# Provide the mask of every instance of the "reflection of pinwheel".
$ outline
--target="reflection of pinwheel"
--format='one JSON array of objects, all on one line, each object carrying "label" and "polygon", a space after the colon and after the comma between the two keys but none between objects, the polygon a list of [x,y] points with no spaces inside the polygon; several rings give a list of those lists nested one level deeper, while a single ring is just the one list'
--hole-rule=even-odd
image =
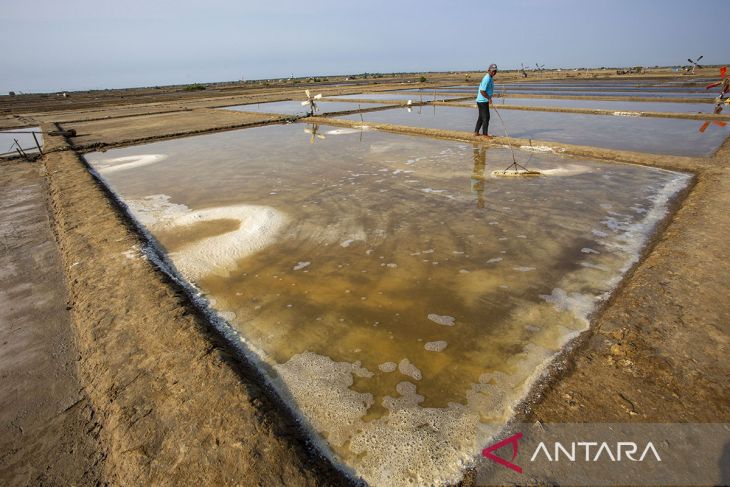
[{"label": "reflection of pinwheel", "polygon": [[[721,127],[723,127],[727,126],[727,123],[723,121],[716,120],[712,121],[705,121],[699,129],[699,132],[704,133],[711,123]],[[718,104],[720,105],[717,105],[714,111],[715,114],[719,114],[722,110],[722,104]]]},{"label": "reflection of pinwheel", "polygon": [[407,102],[405,106],[406,106],[408,113],[411,113],[412,111],[412,100],[408,99]]},{"label": "reflection of pinwheel", "polygon": [[322,94],[318,94],[312,97],[308,89],[304,91],[308,100],[301,102],[301,106],[310,106],[310,116],[314,115],[315,111],[317,110],[317,106],[315,101],[322,98]]},{"label": "reflection of pinwheel", "polygon": [[724,96],[730,92],[730,78],[726,77],[727,71],[727,66],[720,68],[721,79],[720,81],[709,84],[706,87],[706,89],[710,89],[719,86],[721,86],[720,98],[724,98]]},{"label": "reflection of pinwheel", "polygon": [[521,73],[524,79],[528,77],[523,63],[521,63]]},{"label": "reflection of pinwheel", "polygon": [[303,130],[307,133],[310,134],[310,144],[314,144],[315,138],[323,139],[327,138],[323,135],[317,133],[319,129],[319,125],[317,124],[313,124]]}]

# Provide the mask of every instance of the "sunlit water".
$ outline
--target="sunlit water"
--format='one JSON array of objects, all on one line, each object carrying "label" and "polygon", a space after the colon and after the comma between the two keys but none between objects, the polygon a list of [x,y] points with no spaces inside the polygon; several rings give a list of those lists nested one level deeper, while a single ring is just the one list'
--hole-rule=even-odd
[{"label": "sunlit water", "polygon": [[550,107],[594,109],[609,110],[627,112],[639,112],[643,111],[650,112],[693,113],[713,113],[714,103],[677,103],[655,102],[640,102],[593,100],[554,99],[538,98],[522,98],[509,97],[503,98],[493,99],[498,108],[503,104],[510,105],[529,106]]},{"label": "sunlit water", "polygon": [[[673,155],[700,156],[711,155],[722,143],[730,132],[730,126],[711,125],[704,133],[698,131],[704,122],[696,120],[649,118],[629,116],[608,116],[584,114],[513,110],[500,110],[500,114],[510,137],[541,140],[614,149]],[[473,131],[478,114],[476,108],[440,106],[424,106],[409,112],[402,109],[393,109],[363,114],[364,121],[448,130]],[[505,134],[503,126],[492,107],[489,134],[501,136]],[[360,120],[359,116],[342,116],[342,119]]]},{"label": "sunlit water", "polygon": [[389,100],[405,101],[410,100],[415,103],[416,102],[438,101],[450,100],[465,96],[465,95],[454,94],[453,96],[444,96],[440,92],[435,94],[424,91],[420,93],[396,93],[392,92],[384,93],[367,93],[344,95],[335,96],[330,98],[346,100],[347,99]]},{"label": "sunlit water", "polygon": [[10,155],[17,155],[15,141],[16,140],[25,153],[37,153],[38,149],[32,134],[27,132],[34,131],[41,148],[43,147],[43,137],[39,127],[26,127],[22,128],[11,129],[4,131],[0,131],[0,154],[10,153]]},{"label": "sunlit water", "polygon": [[[575,88],[577,89],[523,88],[514,88],[495,86],[494,91],[495,97],[504,94],[562,96],[587,97],[635,97],[665,99],[688,98],[707,99],[711,99],[718,95],[713,91],[700,91],[695,89],[670,91],[657,91],[646,89],[639,89],[618,91],[607,88],[604,90]],[[478,84],[470,89],[452,88],[439,88],[439,92],[456,96],[460,94],[466,94],[473,93],[476,98]]]},{"label": "sunlit water", "polygon": [[[250,112],[280,114],[296,116],[304,116],[309,114],[310,110],[309,105],[302,105],[302,101],[280,101],[278,102],[270,102],[249,104],[223,107],[222,109],[228,110]],[[369,103],[365,105],[349,102],[338,102],[316,101],[316,115],[338,112],[358,110],[362,108],[373,108],[381,105]]]},{"label": "sunlit water", "polygon": [[683,98],[712,99],[715,95],[710,92],[696,92],[692,91],[678,92],[660,92],[639,90],[627,91],[601,91],[593,90],[589,91],[577,90],[572,91],[568,90],[524,90],[512,89],[496,90],[495,88],[495,93],[500,94],[504,93],[509,94],[520,94],[527,95],[532,94],[539,95],[562,96],[606,97],[637,97],[646,98],[669,99]]},{"label": "sunlit water", "polygon": [[661,170],[517,151],[520,162],[545,173],[540,179],[492,178],[491,171],[509,166],[512,157],[506,149],[370,131],[290,124],[198,136],[88,154],[86,158],[160,244],[181,274],[195,284],[262,360],[283,397],[295,405],[338,460],[375,486],[457,482],[464,468],[508,418],[549,361],[574,336],[587,328],[590,314],[634,262],[656,223],[665,215],[668,200],[689,182],[686,175]]}]

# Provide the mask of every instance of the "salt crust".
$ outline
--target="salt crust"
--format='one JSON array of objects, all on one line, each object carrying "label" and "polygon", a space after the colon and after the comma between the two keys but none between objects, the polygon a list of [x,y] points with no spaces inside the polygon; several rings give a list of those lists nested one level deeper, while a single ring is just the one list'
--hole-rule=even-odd
[{"label": "salt crust", "polygon": [[128,206],[139,221],[152,230],[166,229],[222,219],[238,220],[240,224],[236,230],[192,242],[169,255],[177,269],[187,278],[194,282],[209,274],[227,275],[230,270],[235,269],[237,261],[262,249],[275,241],[277,235],[289,219],[284,214],[271,207],[252,205],[236,205],[195,210],[190,210],[187,206],[170,203],[168,195],[153,195],[143,199],[129,201]]}]

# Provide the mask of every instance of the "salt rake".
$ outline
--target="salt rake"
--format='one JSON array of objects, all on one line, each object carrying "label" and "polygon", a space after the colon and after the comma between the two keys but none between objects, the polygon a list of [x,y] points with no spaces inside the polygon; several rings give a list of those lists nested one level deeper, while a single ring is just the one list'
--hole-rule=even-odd
[{"label": "salt rake", "polygon": [[[493,176],[505,177],[524,176],[539,176],[543,174],[538,171],[533,171],[518,163],[513,150],[512,145],[508,143],[509,148],[512,156],[513,163],[502,171],[496,170],[491,172]],[[509,139],[506,127],[501,116],[495,106],[493,105],[494,110],[500,120],[505,133],[506,138]]]}]

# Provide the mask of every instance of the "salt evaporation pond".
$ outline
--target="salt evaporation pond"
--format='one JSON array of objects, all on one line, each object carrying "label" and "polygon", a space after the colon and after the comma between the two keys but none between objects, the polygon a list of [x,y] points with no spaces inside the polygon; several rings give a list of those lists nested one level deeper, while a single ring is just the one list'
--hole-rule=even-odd
[{"label": "salt evaporation pond", "polygon": [[[601,97],[633,97],[646,98],[669,99],[680,99],[687,98],[692,99],[709,100],[717,96],[717,92],[674,92],[634,91],[585,91],[577,90],[573,91],[543,90],[495,89],[495,94],[507,93],[505,94],[529,95],[566,96]],[[444,92],[449,93],[445,89]]]},{"label": "salt evaporation pond", "polygon": [[[278,102],[267,102],[223,107],[220,109],[238,111],[264,113],[281,114],[296,116],[305,116],[309,114],[309,106],[303,106],[301,101],[280,101]],[[385,105],[373,104],[362,105],[350,102],[334,102],[316,101],[317,110],[316,114],[320,115],[330,113],[358,110],[362,108],[371,108]]]},{"label": "salt evaporation pond", "polygon": [[[665,118],[651,118],[627,116],[607,116],[584,114],[514,110],[500,110],[510,137],[542,140],[615,149],[664,154],[691,156],[710,156],[722,143],[730,132],[730,126],[722,127],[714,125],[704,133],[698,132],[703,121]],[[473,131],[477,116],[477,110],[464,107],[434,106],[410,112],[400,109],[371,112],[363,115],[364,123],[371,122],[449,130]],[[493,108],[489,130],[491,135],[504,136],[503,128]],[[348,115],[340,118],[348,120],[360,120],[359,116]]]},{"label": "salt evaporation pond", "polygon": [[[505,88],[496,86],[494,90],[495,97],[503,94],[530,95],[560,96],[585,97],[632,97],[666,99],[681,99],[685,98],[694,99],[713,99],[718,93],[718,91],[711,91],[703,92],[693,91],[661,92],[642,90],[639,89],[630,91],[617,91],[609,89],[603,90],[587,90],[577,89],[573,90],[543,89],[529,89]],[[476,96],[477,88],[476,84],[471,90],[451,89],[445,88],[439,90],[443,93],[456,95],[473,92]]]},{"label": "salt evaporation pond", "polygon": [[28,132],[37,132],[36,135],[39,144],[43,147],[43,139],[40,127],[25,127],[0,131],[0,154],[18,155],[15,149],[14,142],[16,139],[23,150],[28,153],[37,153],[38,149],[32,134]]},{"label": "salt evaporation pond", "polygon": [[507,97],[494,99],[498,108],[502,105],[512,105],[546,107],[574,108],[597,109],[627,112],[639,112],[643,111],[650,112],[693,113],[713,113],[714,103],[678,103],[656,102],[641,102],[598,100],[551,99],[541,98],[523,98]]},{"label": "salt evaporation pond", "polygon": [[[389,92],[385,93],[367,93],[342,95],[326,97],[332,99],[340,99],[344,100],[351,99],[382,100],[389,100],[404,101],[411,100],[414,102],[420,102],[433,101],[434,97],[433,93],[424,92],[418,93],[398,93]],[[461,97],[459,94],[444,97],[443,94],[437,93],[435,97],[436,101],[441,101],[457,99]]]},{"label": "salt evaporation pond", "polygon": [[[635,91],[694,92],[700,92],[707,93],[705,86],[709,81],[696,83],[679,82],[673,83],[640,83],[625,81],[608,82],[604,81],[562,82],[540,82],[518,83],[501,83],[498,76],[495,82],[495,90],[505,89],[510,90],[514,89],[521,90],[551,90],[558,91],[566,89],[573,91],[622,91],[626,90]],[[475,91],[481,79],[477,79],[473,85],[461,85],[442,87],[437,89],[447,92],[468,92]],[[420,88],[412,91],[429,89]]]},{"label": "salt evaporation pond", "polygon": [[[490,173],[512,162],[506,149],[363,130],[289,124],[218,133],[87,154],[86,159],[157,241],[179,272],[194,284],[258,355],[281,395],[299,410],[333,458],[374,486],[457,482],[466,467],[511,415],[550,360],[573,336],[587,329],[590,314],[635,261],[658,221],[666,214],[668,201],[689,182],[688,175],[656,169],[519,151],[518,158],[546,174],[538,179],[492,178]],[[305,128],[327,138],[312,138]]]}]

